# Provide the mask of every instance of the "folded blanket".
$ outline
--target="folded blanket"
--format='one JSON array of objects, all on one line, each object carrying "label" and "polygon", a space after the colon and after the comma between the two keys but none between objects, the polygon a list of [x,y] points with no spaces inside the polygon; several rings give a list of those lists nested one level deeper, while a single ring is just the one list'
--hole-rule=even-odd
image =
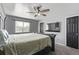
[{"label": "folded blanket", "polygon": [[23,55],[28,54],[33,54],[41,50],[42,49],[43,49],[48,46],[51,46],[51,40],[49,36],[40,34],[25,34],[21,35],[11,35],[6,42],[5,50],[6,54],[12,55],[10,54],[16,55],[16,54],[20,55],[20,54],[22,55],[25,54]]}]

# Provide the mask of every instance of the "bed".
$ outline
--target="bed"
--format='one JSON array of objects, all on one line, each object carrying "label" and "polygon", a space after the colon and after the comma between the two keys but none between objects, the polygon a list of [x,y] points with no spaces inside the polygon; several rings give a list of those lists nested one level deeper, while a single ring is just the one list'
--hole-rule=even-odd
[{"label": "bed", "polygon": [[21,34],[9,35],[9,39],[8,37],[6,41],[5,39],[5,46],[4,44],[5,54],[8,55],[30,55],[35,53],[43,49],[48,46],[51,47],[51,40],[49,36],[35,33],[29,33],[27,34]]}]

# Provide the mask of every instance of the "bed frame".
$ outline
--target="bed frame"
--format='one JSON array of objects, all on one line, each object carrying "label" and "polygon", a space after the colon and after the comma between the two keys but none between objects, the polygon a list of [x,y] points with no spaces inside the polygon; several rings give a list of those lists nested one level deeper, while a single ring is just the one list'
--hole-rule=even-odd
[{"label": "bed frame", "polygon": [[53,51],[54,53],[55,49],[55,39],[56,35],[54,34],[43,34],[46,35],[50,36],[52,43],[52,47],[49,47],[49,46],[38,52],[32,55],[48,55],[49,53],[49,52]]},{"label": "bed frame", "polygon": [[[57,35],[51,34],[43,34],[46,35],[50,36],[52,43],[52,47],[47,46],[47,47],[40,51],[32,55],[46,55],[50,52],[48,51],[55,51],[55,36]],[[5,55],[5,50],[4,49],[2,50],[1,51],[2,47],[1,47],[0,51],[0,55]]]}]

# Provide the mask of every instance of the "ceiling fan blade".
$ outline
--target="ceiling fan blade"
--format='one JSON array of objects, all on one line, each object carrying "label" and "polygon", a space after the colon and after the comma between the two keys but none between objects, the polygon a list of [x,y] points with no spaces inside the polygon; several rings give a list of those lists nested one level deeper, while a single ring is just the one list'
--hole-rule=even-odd
[{"label": "ceiling fan blade", "polygon": [[45,9],[41,10],[41,7],[43,6],[39,5],[38,6],[34,6],[33,9],[36,11],[32,12],[34,11],[30,12],[26,12],[29,13],[34,14],[34,17],[40,16],[40,15],[44,16],[48,16],[44,13],[50,11],[50,9]]},{"label": "ceiling fan blade", "polygon": [[50,11],[50,9],[46,9],[41,11],[39,12],[46,12]]},{"label": "ceiling fan blade", "polygon": [[35,14],[34,17],[37,17],[39,15]]},{"label": "ceiling fan blade", "polygon": [[37,8],[35,6],[33,7],[36,12],[37,10]]},{"label": "ceiling fan blade", "polygon": [[42,6],[40,5],[36,6],[34,6],[33,8],[37,13],[39,11]]},{"label": "ceiling fan blade", "polygon": [[36,7],[40,8],[39,9],[43,6],[40,5]]},{"label": "ceiling fan blade", "polygon": [[37,13],[35,12],[26,12],[29,13]]},{"label": "ceiling fan blade", "polygon": [[42,14],[40,15],[47,16],[46,14]]}]

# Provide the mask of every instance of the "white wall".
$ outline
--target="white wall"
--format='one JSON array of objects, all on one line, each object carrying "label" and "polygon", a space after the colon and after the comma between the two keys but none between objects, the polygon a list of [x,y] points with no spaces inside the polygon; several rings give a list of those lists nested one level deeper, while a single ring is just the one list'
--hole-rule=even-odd
[{"label": "white wall", "polygon": [[47,16],[46,17],[42,16],[39,16],[35,18],[33,16],[33,14],[29,14],[26,12],[30,11],[34,11],[33,10],[31,7],[33,6],[33,2],[32,4],[3,4],[5,11],[7,14],[10,14],[22,17],[30,18],[36,19],[40,19],[42,23],[43,21],[45,24],[51,22],[51,23],[56,22],[61,22],[61,32],[58,33],[54,32],[50,32],[53,33],[57,34],[56,39],[56,43],[59,44],[66,45],[66,18],[68,17],[75,16],[79,16],[79,3],[68,3],[70,4],[66,3],[65,4],[63,3],[64,4],[58,3],[48,3],[50,4],[46,3],[47,4],[42,3],[41,5],[43,6],[42,9],[46,9],[49,8],[50,10],[47,14]]},{"label": "white wall", "polygon": [[0,5],[0,17],[1,15],[0,22],[0,29],[2,29],[4,24],[4,19],[6,15],[5,14],[1,3]]},{"label": "white wall", "polygon": [[[66,45],[66,18],[68,17],[79,16],[79,6],[78,8],[79,4],[42,4],[44,5],[49,8],[50,8],[50,12],[49,12],[47,17],[43,17],[41,18],[40,16],[40,19],[43,19],[40,21],[46,23],[44,24],[48,23],[61,22],[61,32],[56,33],[58,32],[51,32],[52,35],[53,33],[58,35],[56,37],[55,41],[56,39],[56,44],[59,44]],[[48,33],[50,32],[46,32],[44,33]],[[44,28],[45,30],[45,25]]]},{"label": "white wall", "polygon": [[[5,14],[1,4],[0,5],[0,17],[1,15],[0,20],[0,30],[3,29],[4,22]],[[4,41],[1,35],[1,32],[0,34],[0,45],[4,44]]]}]

